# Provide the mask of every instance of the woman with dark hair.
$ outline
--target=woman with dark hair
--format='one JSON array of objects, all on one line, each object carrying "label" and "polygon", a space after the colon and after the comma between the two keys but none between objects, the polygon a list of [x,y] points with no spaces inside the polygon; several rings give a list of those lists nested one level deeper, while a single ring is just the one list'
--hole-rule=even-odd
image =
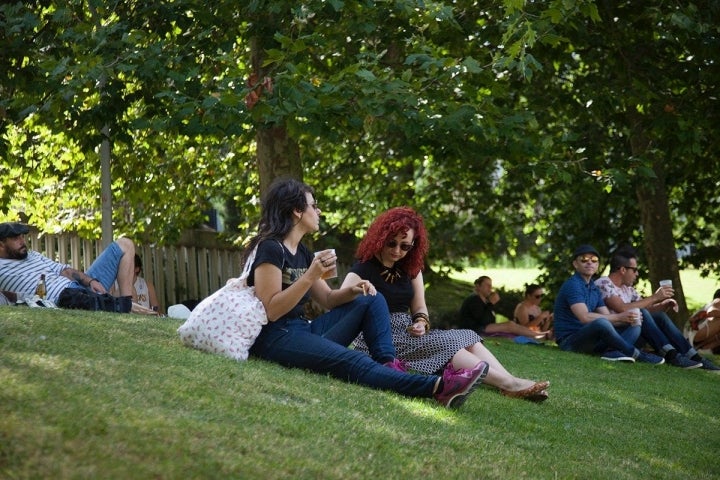
[{"label": "woman with dark hair", "polygon": [[[537,382],[516,377],[509,373],[484,345],[481,337],[472,330],[459,329],[451,330],[431,330],[422,274],[425,258],[429,248],[427,232],[422,217],[409,207],[395,207],[383,213],[371,224],[356,253],[357,261],[343,282],[343,289],[365,279],[370,281],[384,297],[388,304],[391,318],[392,340],[397,352],[397,357],[413,370],[428,374],[468,367],[485,361],[491,366],[484,382],[499,389],[502,394],[511,397],[539,401],[547,400],[549,381]],[[354,344],[358,351],[369,351],[365,336],[360,335]]]},{"label": "woman with dark hair", "polygon": [[530,284],[525,287],[524,298],[515,308],[513,317],[515,322],[549,338],[552,335],[550,331],[553,317],[552,312],[541,309],[540,304],[544,295],[543,287],[537,284]]},{"label": "woman with dark hair", "polygon": [[[320,251],[315,257],[301,242],[304,235],[318,231],[320,214],[312,189],[301,181],[286,179],[274,182],[263,201],[258,233],[250,242],[244,258],[257,247],[255,258],[247,281],[265,307],[268,321],[251,348],[250,354],[287,366],[306,369],[370,387],[388,390],[414,397],[432,397],[448,408],[458,408],[487,374],[488,366],[484,361],[438,376],[409,374],[400,367],[391,340],[387,304],[368,280],[360,280],[333,291],[322,277],[336,267],[336,257],[332,250]],[[311,322],[304,317],[304,306],[311,298],[327,311]],[[368,340],[368,354],[347,348],[361,331]]]}]

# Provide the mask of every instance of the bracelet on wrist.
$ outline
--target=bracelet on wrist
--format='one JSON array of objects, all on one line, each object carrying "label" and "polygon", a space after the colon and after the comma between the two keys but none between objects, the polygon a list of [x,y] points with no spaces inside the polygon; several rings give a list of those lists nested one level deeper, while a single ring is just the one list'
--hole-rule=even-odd
[{"label": "bracelet on wrist", "polygon": [[412,315],[412,319],[413,323],[422,322],[425,324],[425,331],[427,332],[430,328],[430,324],[429,317],[426,313],[422,312],[418,312]]}]

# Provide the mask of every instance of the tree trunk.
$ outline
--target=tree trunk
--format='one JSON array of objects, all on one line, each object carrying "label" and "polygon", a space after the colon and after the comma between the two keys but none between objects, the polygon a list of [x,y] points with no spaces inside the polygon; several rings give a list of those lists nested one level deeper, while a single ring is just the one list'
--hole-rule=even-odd
[{"label": "tree trunk", "polygon": [[[667,312],[676,325],[681,328],[688,317],[688,311],[680,278],[672,228],[667,191],[665,181],[665,171],[663,167],[663,159],[655,157],[652,163],[656,178],[641,178],[636,191],[643,231],[644,247],[652,292],[659,288],[658,282],[663,279],[672,279],[675,297],[679,307],[679,312]],[[636,128],[630,140],[633,156],[639,156],[653,155],[649,147],[650,143],[642,129]],[[636,126],[642,122],[635,122]]]},{"label": "tree trunk", "polygon": [[[296,141],[288,136],[287,131],[284,124],[265,125],[258,122],[256,136],[257,162],[260,185],[260,192],[261,198],[275,178],[282,176],[290,176],[302,181],[302,166],[300,158],[299,147]],[[251,63],[255,81],[261,83],[268,73],[263,65],[267,46],[273,42],[272,36],[275,29],[265,29],[266,36],[254,36],[251,41]],[[270,95],[266,91],[264,95]]]},{"label": "tree trunk", "polygon": [[111,160],[111,149],[109,135],[109,129],[106,125],[102,130],[102,140],[100,149],[101,165],[101,210],[102,214],[101,218],[102,236],[101,244],[103,249],[107,248],[114,239],[112,216],[113,212],[112,191]]},{"label": "tree trunk", "polygon": [[288,136],[285,127],[277,125],[269,127],[260,127],[256,135],[257,151],[257,160],[260,183],[260,195],[264,194],[274,179],[281,176],[290,176],[302,181],[302,167],[298,144]]}]

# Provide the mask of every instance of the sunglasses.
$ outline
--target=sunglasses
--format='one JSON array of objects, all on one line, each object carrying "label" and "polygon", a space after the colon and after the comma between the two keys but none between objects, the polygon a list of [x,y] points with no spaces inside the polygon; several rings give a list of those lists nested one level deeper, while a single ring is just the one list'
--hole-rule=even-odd
[{"label": "sunglasses", "polygon": [[594,263],[598,263],[599,259],[597,256],[587,256],[585,255],[579,258],[579,260],[583,263],[591,262]]},{"label": "sunglasses", "polygon": [[533,295],[535,297],[533,298],[539,299],[543,297],[545,295],[543,294],[537,294]]},{"label": "sunglasses", "polygon": [[633,270],[631,271],[636,272],[638,271],[638,267],[627,266],[623,267],[629,270]]},{"label": "sunglasses", "polygon": [[399,243],[395,240],[390,240],[384,245],[387,247],[391,249],[397,248],[398,244],[401,250],[406,252],[412,249],[414,245],[415,244],[409,243]]}]

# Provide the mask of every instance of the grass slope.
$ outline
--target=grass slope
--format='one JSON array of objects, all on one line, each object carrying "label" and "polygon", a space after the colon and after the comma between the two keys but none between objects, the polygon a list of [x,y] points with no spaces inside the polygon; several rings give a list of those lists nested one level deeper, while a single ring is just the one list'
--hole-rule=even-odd
[{"label": "grass slope", "polygon": [[521,346],[505,340],[488,339],[487,345],[513,374],[552,381],[550,400],[539,405],[503,397],[490,388],[480,388],[459,411],[449,411],[426,399],[411,399],[256,360],[241,363],[183,348],[175,331],[181,322],[169,319],[87,312],[0,307],[0,478],[209,479],[367,479],[445,478],[450,479],[561,478],[596,479],[708,479],[720,476],[718,463],[720,376],[704,371],[684,371],[666,366],[611,364],[592,357],[561,352],[555,347]]}]

